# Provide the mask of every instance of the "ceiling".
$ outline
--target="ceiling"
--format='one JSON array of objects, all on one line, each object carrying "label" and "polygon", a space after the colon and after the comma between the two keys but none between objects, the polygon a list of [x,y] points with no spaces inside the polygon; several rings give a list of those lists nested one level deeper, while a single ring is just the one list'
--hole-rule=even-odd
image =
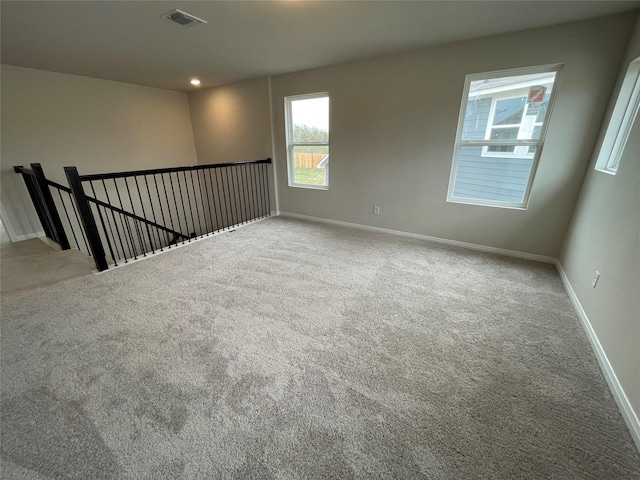
[{"label": "ceiling", "polygon": [[[199,77],[204,88],[262,76],[273,75],[415,49],[425,46],[574,21],[639,9],[640,1],[382,1],[76,1],[1,1],[1,63],[189,92],[194,89],[189,83],[190,78]],[[181,27],[160,17],[175,7],[208,21],[206,25],[190,28]]]}]

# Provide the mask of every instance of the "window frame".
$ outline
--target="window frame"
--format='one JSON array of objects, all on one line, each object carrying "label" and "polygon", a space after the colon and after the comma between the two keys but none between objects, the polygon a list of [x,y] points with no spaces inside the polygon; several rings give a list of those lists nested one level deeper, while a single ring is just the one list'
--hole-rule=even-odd
[{"label": "window frame", "polygon": [[610,118],[607,124],[603,140],[598,153],[595,166],[596,171],[612,175],[617,173],[620,161],[636,117],[640,109],[640,56],[630,62],[626,72]]},{"label": "window frame", "polygon": [[329,137],[327,142],[294,142],[293,119],[292,105],[294,101],[305,100],[320,98],[327,98],[329,102],[329,125],[330,123],[330,96],[328,91],[294,95],[285,97],[285,133],[286,141],[287,161],[288,187],[305,188],[319,190],[328,190],[329,186],[329,163],[324,167],[325,171],[325,184],[321,185],[298,183],[295,182],[295,160],[294,147],[299,146],[327,146],[330,154]]},{"label": "window frame", "polygon": [[[462,95],[454,148],[446,202],[455,203],[523,210],[527,209],[529,202],[531,190],[542,152],[561,79],[563,70],[563,64],[544,65],[470,74],[466,74]],[[510,141],[481,139],[467,140],[462,140],[462,136],[471,83],[479,80],[555,72],[555,78],[549,100],[544,122],[538,139],[519,140],[515,139]],[[482,146],[482,156],[514,158],[533,158],[531,169],[523,197],[522,202],[506,202],[494,200],[485,200],[453,196],[459,156],[461,148],[466,146]],[[532,146],[536,147],[535,153],[531,154],[516,155],[510,152],[486,152],[489,146],[505,146],[524,147],[528,149]],[[487,128],[487,133],[492,129],[492,117],[497,101],[492,98],[492,103]],[[530,85],[523,82],[522,88],[536,85],[540,82],[533,80]],[[485,95],[501,92],[488,90]],[[503,97],[499,95],[499,99],[508,98],[508,90]],[[513,95],[514,99],[523,95]]]}]

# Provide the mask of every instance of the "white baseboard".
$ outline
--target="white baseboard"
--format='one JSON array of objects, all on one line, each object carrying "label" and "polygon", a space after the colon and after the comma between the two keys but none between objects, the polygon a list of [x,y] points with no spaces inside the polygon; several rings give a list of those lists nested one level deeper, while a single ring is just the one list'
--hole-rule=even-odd
[{"label": "white baseboard", "polygon": [[556,258],[552,257],[505,249],[464,242],[435,237],[389,229],[341,221],[286,212],[281,211],[276,214],[281,216],[337,225],[390,234],[406,237],[452,246],[460,247],[478,251],[498,254],[506,256],[518,258],[552,264],[556,264]]},{"label": "white baseboard", "polygon": [[567,276],[559,260],[557,260],[556,266],[566,290],[591,344],[601,369],[624,420],[639,451],[640,451],[640,422],[628,398],[625,393],[609,360]]},{"label": "white baseboard", "polygon": [[40,231],[42,232],[37,232],[28,234],[20,235],[15,236],[14,241],[17,242],[31,239],[35,238],[39,238],[46,237],[46,235],[44,231]]}]

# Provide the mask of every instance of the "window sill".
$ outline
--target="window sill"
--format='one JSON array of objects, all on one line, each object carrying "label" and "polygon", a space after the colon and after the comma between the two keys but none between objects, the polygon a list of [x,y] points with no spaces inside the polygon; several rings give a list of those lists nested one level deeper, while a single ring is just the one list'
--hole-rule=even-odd
[{"label": "window sill", "polygon": [[318,190],[328,190],[328,186],[319,185],[301,184],[288,184],[289,187],[305,189]]},{"label": "window sill", "polygon": [[510,204],[495,202],[490,202],[479,200],[459,198],[452,197],[448,197],[447,200],[448,203],[456,203],[476,206],[487,207],[501,208],[515,210],[520,210],[522,211],[527,210],[527,205],[519,204]]}]

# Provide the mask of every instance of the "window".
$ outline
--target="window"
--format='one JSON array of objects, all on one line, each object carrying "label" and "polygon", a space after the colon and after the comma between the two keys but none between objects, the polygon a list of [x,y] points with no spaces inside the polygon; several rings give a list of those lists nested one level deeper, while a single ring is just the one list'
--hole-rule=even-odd
[{"label": "window", "polygon": [[631,62],[624,79],[601,146],[596,162],[596,170],[606,173],[612,174],[616,173],[625,146],[640,106],[640,57]]},{"label": "window", "polygon": [[327,92],[304,95],[285,97],[286,132],[289,186],[322,189],[327,189],[329,184],[329,97]]},{"label": "window", "polygon": [[448,196],[447,200],[452,202],[525,209],[527,204],[529,193],[544,140],[547,125],[554,99],[561,66],[555,65],[481,74],[467,75],[466,79],[457,132]]}]

